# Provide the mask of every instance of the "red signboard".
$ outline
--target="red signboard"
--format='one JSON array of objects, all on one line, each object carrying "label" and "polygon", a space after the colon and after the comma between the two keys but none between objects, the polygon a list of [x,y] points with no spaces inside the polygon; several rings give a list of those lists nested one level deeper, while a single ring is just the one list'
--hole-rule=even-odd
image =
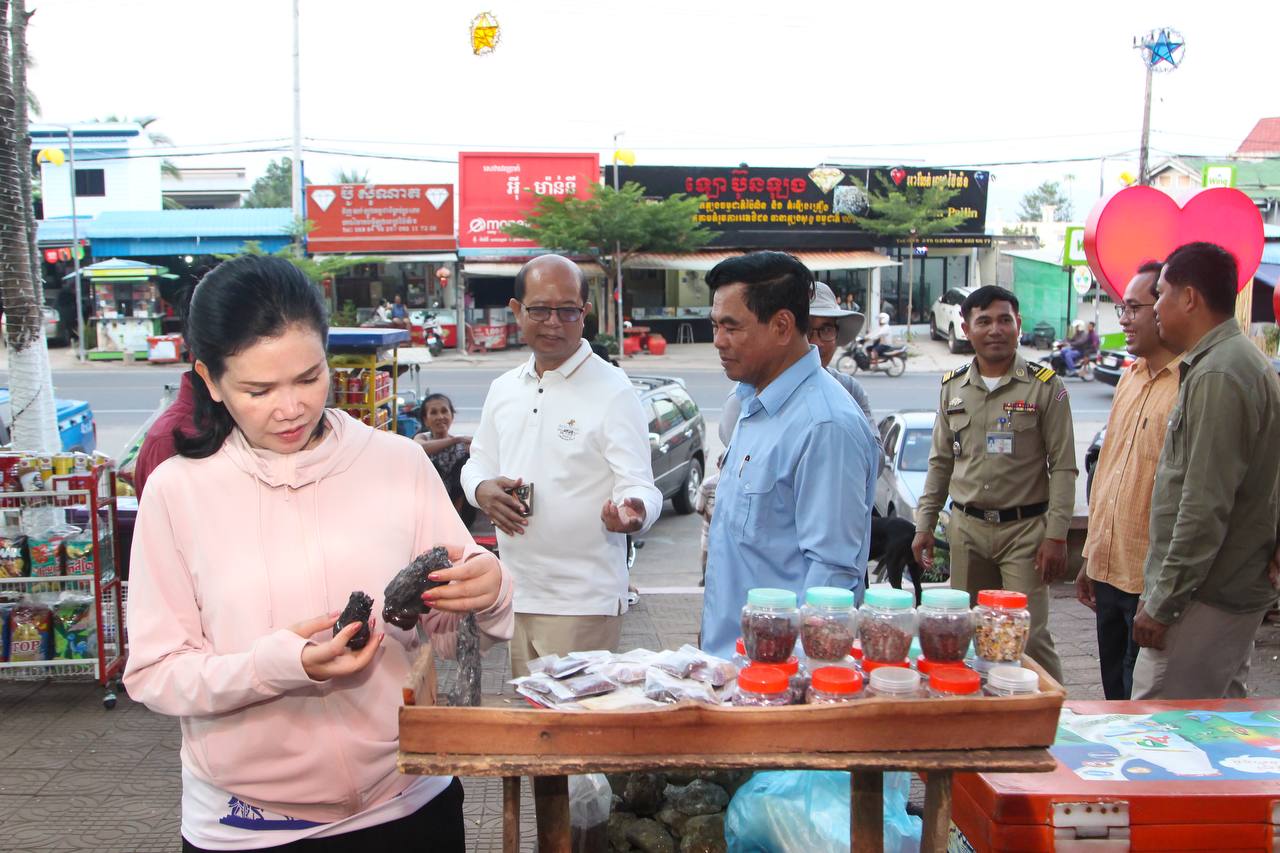
[{"label": "red signboard", "polygon": [[588,198],[592,187],[599,182],[599,155],[594,153],[495,153],[459,152],[459,247],[465,249],[519,250],[537,248],[536,242],[513,238],[501,230],[508,224],[523,221],[539,195]]},{"label": "red signboard", "polygon": [[306,192],[306,216],[315,226],[307,238],[309,252],[317,253],[338,252],[385,252],[452,251],[455,247],[453,208],[453,186],[446,184],[342,184],[338,185],[308,185]]}]

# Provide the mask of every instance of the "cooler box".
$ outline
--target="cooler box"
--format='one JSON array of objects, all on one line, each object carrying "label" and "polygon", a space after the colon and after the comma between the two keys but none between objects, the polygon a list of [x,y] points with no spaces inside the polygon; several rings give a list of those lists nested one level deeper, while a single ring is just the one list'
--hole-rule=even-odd
[{"label": "cooler box", "polygon": [[152,363],[175,363],[181,360],[183,337],[179,334],[168,334],[170,335],[147,336],[147,343],[148,361]]},{"label": "cooler box", "polygon": [[1091,853],[1095,851],[1280,851],[1277,827],[1280,810],[1280,699],[1237,700],[1156,702],[1070,701],[1064,704],[1053,753],[1059,764],[1051,774],[954,774],[950,851],[991,851]]}]

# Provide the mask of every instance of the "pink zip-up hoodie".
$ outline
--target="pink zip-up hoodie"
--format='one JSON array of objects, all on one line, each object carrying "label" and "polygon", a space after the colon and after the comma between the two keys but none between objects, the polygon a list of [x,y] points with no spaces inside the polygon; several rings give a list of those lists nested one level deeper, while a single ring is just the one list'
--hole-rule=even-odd
[{"label": "pink zip-up hoodie", "polygon": [[[124,681],[130,695],[157,712],[181,717],[183,766],[197,777],[248,802],[303,820],[331,823],[384,802],[404,790],[412,779],[397,773],[398,715],[404,682],[417,647],[415,635],[381,622],[382,593],[389,580],[418,554],[436,545],[462,545],[468,558],[495,559],[475,543],[457,515],[433,466],[415,442],[375,430],[338,411],[327,411],[328,433],[317,447],[286,456],[252,448],[237,429],[218,452],[202,461],[175,457],[160,465],[149,480],[134,534],[127,622],[130,650]],[[372,595],[379,629],[388,633],[374,663],[355,675],[316,683],[305,674],[300,657],[306,641],[288,629],[292,624],[343,608],[353,589]],[[484,639],[510,639],[513,627],[511,576],[503,568],[500,593],[493,607],[476,615]],[[432,611],[422,620],[436,650],[452,657],[459,616]]]}]

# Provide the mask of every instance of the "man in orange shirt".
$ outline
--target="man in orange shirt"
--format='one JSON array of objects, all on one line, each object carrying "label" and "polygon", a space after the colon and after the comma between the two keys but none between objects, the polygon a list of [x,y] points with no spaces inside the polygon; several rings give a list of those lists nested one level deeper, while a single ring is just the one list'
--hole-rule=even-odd
[{"label": "man in orange shirt", "polygon": [[1149,517],[1156,466],[1163,446],[1167,421],[1179,391],[1178,357],[1162,343],[1154,316],[1155,286],[1162,264],[1153,261],[1143,264],[1126,289],[1123,302],[1116,306],[1128,352],[1138,358],[1120,378],[1108,422],[1105,441],[1097,464],[1090,500],[1088,534],[1084,549],[1085,563],[1076,580],[1077,598],[1095,612],[1100,667],[1105,696],[1107,700],[1130,699],[1133,669],[1139,650],[1132,638],[1132,627],[1143,586],[1143,567],[1149,547]]}]

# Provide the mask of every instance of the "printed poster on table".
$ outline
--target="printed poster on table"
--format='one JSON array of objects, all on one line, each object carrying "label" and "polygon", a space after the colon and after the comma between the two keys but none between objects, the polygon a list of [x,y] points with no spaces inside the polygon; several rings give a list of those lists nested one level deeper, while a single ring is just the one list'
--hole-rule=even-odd
[{"label": "printed poster on table", "polygon": [[1051,751],[1058,761],[1087,781],[1243,780],[1280,779],[1280,711],[1237,712],[1177,710],[1147,714],[1080,715],[1064,708],[1061,714],[1057,739]]}]

